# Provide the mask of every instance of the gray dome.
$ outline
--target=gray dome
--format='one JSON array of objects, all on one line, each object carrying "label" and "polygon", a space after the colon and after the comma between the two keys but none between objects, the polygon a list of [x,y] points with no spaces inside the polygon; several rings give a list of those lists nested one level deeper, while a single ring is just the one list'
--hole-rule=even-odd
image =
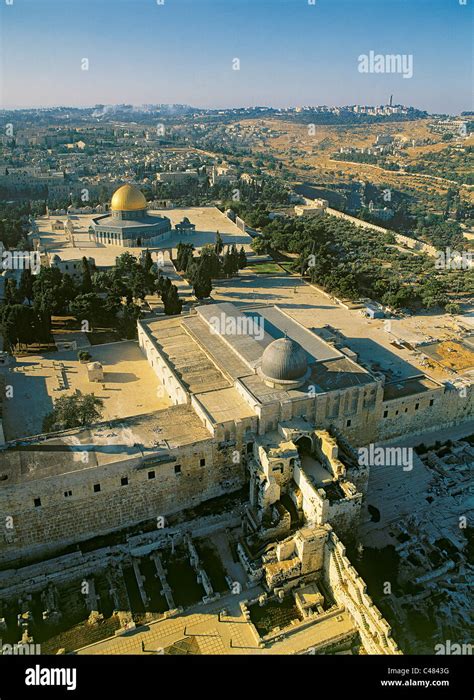
[{"label": "gray dome", "polygon": [[306,353],[300,345],[288,337],[284,337],[273,341],[267,347],[262,355],[261,368],[262,373],[267,377],[279,381],[289,381],[301,379],[305,374],[307,370],[307,362]]}]

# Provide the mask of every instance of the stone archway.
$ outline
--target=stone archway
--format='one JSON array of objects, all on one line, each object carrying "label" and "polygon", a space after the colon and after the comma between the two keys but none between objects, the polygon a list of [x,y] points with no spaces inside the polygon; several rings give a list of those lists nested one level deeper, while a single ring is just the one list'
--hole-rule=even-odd
[{"label": "stone archway", "polygon": [[313,451],[313,444],[311,438],[307,435],[302,435],[293,441],[298,450],[300,457],[304,455],[311,455]]}]

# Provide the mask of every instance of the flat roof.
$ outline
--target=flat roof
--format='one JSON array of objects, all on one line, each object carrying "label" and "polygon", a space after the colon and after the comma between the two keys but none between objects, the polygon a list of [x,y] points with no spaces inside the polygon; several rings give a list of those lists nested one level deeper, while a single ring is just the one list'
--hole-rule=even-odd
[{"label": "flat roof", "polygon": [[[263,329],[256,327],[254,334],[248,334],[252,326],[252,319],[231,303],[226,302],[196,307],[197,314],[208,324],[212,324],[214,319],[218,320],[218,333],[214,334],[220,337],[247,365],[251,369],[255,368],[259,362],[265,347],[275,339]],[[221,315],[225,320],[220,324]]]},{"label": "flat roof", "polygon": [[253,373],[253,369],[249,368],[234,351],[230,351],[229,345],[218,335],[211,332],[208,324],[198,315],[183,318],[183,324],[203,348],[206,352],[228,377],[234,380],[239,377]]},{"label": "flat roof", "polygon": [[167,221],[170,223],[170,220],[166,217],[155,215],[157,216],[151,216],[146,214],[139,219],[122,219],[107,214],[96,216],[93,220],[94,225],[98,227],[105,226],[118,229],[139,227],[160,225]]},{"label": "flat roof", "polygon": [[315,363],[309,382],[313,384],[323,392],[339,389],[343,389],[367,384],[371,383],[375,383],[375,379],[363,368],[348,358],[343,357],[331,361]]},{"label": "flat roof", "polygon": [[199,393],[231,386],[230,382],[204,351],[194,337],[188,333],[181,317],[174,317],[145,322],[149,329],[159,350],[169,361],[181,381],[191,393]]},{"label": "flat roof", "polygon": [[[278,401],[304,399],[308,397],[311,385],[320,393],[336,389],[342,389],[375,381],[367,371],[321,339],[311,331],[304,328],[276,307],[246,309],[242,311],[230,302],[197,306],[195,315],[155,320],[146,322],[160,350],[166,355],[179,377],[192,393],[199,395],[213,391],[229,389],[237,379],[261,403],[266,404]],[[310,360],[311,375],[304,386],[294,389],[267,386],[256,372],[265,348],[277,337],[282,337],[285,331],[305,348]],[[221,415],[213,401],[211,415]],[[263,321],[263,327],[258,320],[252,330],[252,322],[257,315]],[[241,397],[237,394],[235,401],[237,407]],[[236,408],[238,417],[242,409]],[[231,415],[226,410],[222,415]]]},{"label": "flat roof", "polygon": [[397,380],[397,381],[385,384],[384,389],[383,400],[387,401],[425,392],[441,388],[438,384],[425,376]]},{"label": "flat roof", "polygon": [[[211,435],[189,404],[180,404],[157,412],[99,424],[90,428],[71,430],[55,436],[19,441],[13,446],[0,451],[0,473],[9,477],[0,482],[0,489],[16,484],[99,467],[135,458],[139,459],[161,455],[166,458],[168,451],[182,446],[210,440]],[[89,458],[85,464],[83,458],[84,452],[88,452]]]},{"label": "flat roof", "polygon": [[212,419],[216,423],[221,423],[255,416],[255,413],[250,406],[242,397],[234,387],[225,389],[221,389],[214,391],[198,394],[197,397]]},{"label": "flat roof", "polygon": [[309,363],[343,357],[342,353],[322,339],[312,331],[301,325],[283,311],[277,306],[259,308],[255,311],[251,310],[244,312],[247,314],[257,314],[264,319],[264,326],[270,335],[274,338],[284,337],[285,332],[290,337],[301,345],[307,354]]},{"label": "flat roof", "polygon": [[242,378],[240,380],[243,385],[255,398],[260,404],[268,404],[288,400],[307,399],[309,382],[302,387],[295,389],[280,389],[267,386],[256,373]]},{"label": "flat roof", "polygon": [[[225,302],[196,307],[197,313],[207,325],[214,320],[224,318],[224,322],[219,324],[220,334],[212,333],[212,335],[219,337],[237,354],[252,371],[259,363],[264,350],[273,340],[283,337],[285,333],[301,345],[306,352],[309,364],[319,361],[323,361],[342,357],[342,353],[319,337],[312,331],[302,326],[276,306],[252,308],[241,310],[229,302]],[[256,326],[252,328],[252,320]]]}]

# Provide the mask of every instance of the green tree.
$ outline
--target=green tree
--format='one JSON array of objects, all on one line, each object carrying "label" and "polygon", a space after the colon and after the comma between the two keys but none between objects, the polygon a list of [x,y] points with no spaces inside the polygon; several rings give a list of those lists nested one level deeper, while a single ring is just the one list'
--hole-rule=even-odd
[{"label": "green tree", "polygon": [[215,251],[214,247],[210,245],[205,245],[201,250],[199,258],[197,260],[197,267],[202,271],[204,275],[210,277],[212,280],[221,277],[222,267],[219,257]]},{"label": "green tree", "polygon": [[81,290],[83,294],[92,292],[93,288],[89,260],[84,256],[81,263],[82,273]]},{"label": "green tree", "polygon": [[445,305],[445,309],[446,313],[454,315],[462,313],[461,312],[461,308],[459,304],[450,302],[452,303],[448,303]]},{"label": "green tree", "polygon": [[96,293],[90,293],[77,296],[71,304],[71,312],[81,324],[84,320],[88,320],[91,330],[95,323],[100,319],[103,307],[103,301]]},{"label": "green tree", "polygon": [[7,278],[6,280],[4,293],[5,297],[5,304],[10,305],[21,304],[22,300],[18,291],[15,279],[11,278]]},{"label": "green tree", "polygon": [[27,299],[30,304],[33,299],[33,283],[34,279],[30,269],[26,268],[22,273],[20,281],[19,289],[22,299]]},{"label": "green tree", "polygon": [[144,300],[146,295],[149,290],[149,282],[147,274],[143,267],[137,267],[133,272],[130,278],[130,289],[134,298]]},{"label": "green tree", "polygon": [[167,277],[160,274],[156,281],[156,287],[158,295],[163,299],[163,296],[166,296],[171,286],[171,280]]},{"label": "green tree", "polygon": [[239,269],[244,269],[247,265],[247,257],[245,252],[243,246],[242,246],[239,252]]},{"label": "green tree", "polygon": [[72,428],[89,426],[97,422],[101,419],[103,411],[103,401],[92,394],[87,394],[83,395],[77,390],[72,396],[62,396],[55,402],[53,410],[43,419],[43,428],[44,432],[52,432],[58,430],[63,430]]},{"label": "green tree", "polygon": [[441,281],[434,277],[432,277],[422,286],[420,296],[422,304],[427,308],[432,308],[438,306],[443,306],[448,302],[445,285]]},{"label": "green tree", "polygon": [[64,277],[59,269],[42,267],[33,284],[33,305],[43,319],[43,322],[49,326],[52,314],[60,314],[66,310],[66,303],[69,301],[68,296],[72,291],[70,287],[64,283]]},{"label": "green tree", "polygon": [[143,261],[143,266],[146,272],[150,272],[151,269],[154,263],[150,252],[147,248],[146,251]]},{"label": "green tree", "polygon": [[137,258],[130,253],[126,252],[117,257],[115,266],[116,270],[120,272],[129,274],[133,272],[138,263]]},{"label": "green tree", "polygon": [[203,266],[199,266],[194,276],[193,283],[193,288],[195,296],[199,299],[208,298],[212,291],[212,283],[211,278],[204,270]]},{"label": "green tree", "polygon": [[216,233],[216,239],[214,248],[217,256],[220,256],[224,247],[223,239],[222,238],[218,230]]},{"label": "green tree", "polygon": [[223,270],[224,274],[228,277],[235,275],[238,271],[239,267],[239,255],[235,246],[236,245],[227,248],[224,254],[223,263]]},{"label": "green tree", "polygon": [[163,293],[162,298],[164,306],[164,310],[166,315],[176,315],[181,313],[182,307],[182,302],[179,298],[178,294],[178,290],[176,286],[171,283],[167,291]]},{"label": "green tree", "polygon": [[137,321],[141,315],[141,310],[139,306],[135,304],[130,304],[132,305],[123,306],[119,313],[118,324],[118,329],[121,337],[129,339],[135,339],[138,333],[137,326]]},{"label": "green tree", "polygon": [[194,246],[192,243],[185,243],[179,242],[177,248],[176,269],[179,271],[186,270],[190,262],[193,258]]},{"label": "green tree", "polygon": [[42,324],[35,310],[31,307],[18,304],[16,305],[4,305],[0,307],[0,330],[8,346],[12,350],[18,345],[28,345],[34,342],[41,342],[49,338],[49,329]]}]

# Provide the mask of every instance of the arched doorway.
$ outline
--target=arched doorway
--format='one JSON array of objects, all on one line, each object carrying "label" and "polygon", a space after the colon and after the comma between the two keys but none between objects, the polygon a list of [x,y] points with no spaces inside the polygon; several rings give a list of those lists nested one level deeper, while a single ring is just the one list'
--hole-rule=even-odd
[{"label": "arched doorway", "polygon": [[311,455],[313,448],[311,439],[305,435],[301,435],[295,442],[300,457],[304,455]]}]

